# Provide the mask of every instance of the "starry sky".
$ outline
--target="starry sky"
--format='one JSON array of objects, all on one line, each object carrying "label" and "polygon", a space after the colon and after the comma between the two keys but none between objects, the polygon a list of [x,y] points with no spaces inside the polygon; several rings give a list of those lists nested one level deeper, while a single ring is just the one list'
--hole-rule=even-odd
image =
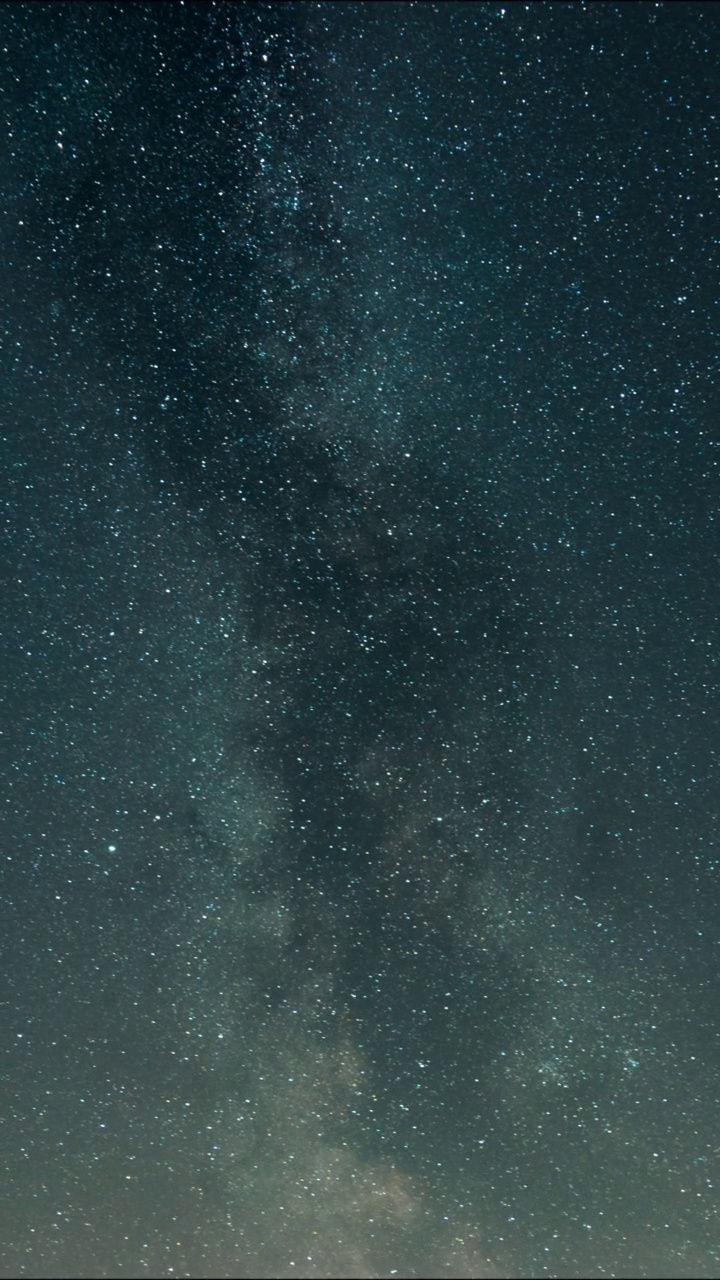
[{"label": "starry sky", "polygon": [[35,1277],[711,1277],[720,1271],[720,953],[718,253],[719,7],[703,3],[69,3],[0,6],[3,614],[0,1059],[0,1275]]}]

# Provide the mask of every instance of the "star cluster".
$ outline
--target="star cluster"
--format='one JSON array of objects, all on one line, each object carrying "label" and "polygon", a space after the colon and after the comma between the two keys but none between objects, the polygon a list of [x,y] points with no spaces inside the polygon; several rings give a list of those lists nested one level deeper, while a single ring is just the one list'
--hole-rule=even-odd
[{"label": "star cluster", "polygon": [[3,1274],[105,1276],[714,1276],[718,1268],[717,811],[717,19],[710,4],[574,4],[32,4],[6,8],[0,83],[3,125],[3,523],[6,545],[3,1040]]}]

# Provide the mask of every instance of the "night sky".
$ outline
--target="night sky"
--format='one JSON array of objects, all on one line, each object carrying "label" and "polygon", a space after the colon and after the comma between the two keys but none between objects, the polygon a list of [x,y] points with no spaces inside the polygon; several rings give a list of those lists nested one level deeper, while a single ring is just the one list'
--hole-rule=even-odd
[{"label": "night sky", "polygon": [[720,5],[689,3],[73,3],[0,4],[0,224],[3,765],[0,924],[0,1254],[3,1277],[712,1277],[720,1275],[720,909],[718,228]]}]

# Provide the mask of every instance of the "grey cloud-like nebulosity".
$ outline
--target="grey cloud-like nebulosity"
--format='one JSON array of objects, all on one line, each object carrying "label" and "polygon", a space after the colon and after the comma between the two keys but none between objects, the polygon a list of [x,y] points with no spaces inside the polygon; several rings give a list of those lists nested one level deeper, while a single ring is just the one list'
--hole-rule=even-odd
[{"label": "grey cloud-like nebulosity", "polygon": [[711,146],[715,34],[707,6],[159,5],[14,7],[7,24],[6,375],[9,701],[7,1014],[7,1273],[367,1276],[714,1272],[713,1227],[715,825],[713,536]]}]

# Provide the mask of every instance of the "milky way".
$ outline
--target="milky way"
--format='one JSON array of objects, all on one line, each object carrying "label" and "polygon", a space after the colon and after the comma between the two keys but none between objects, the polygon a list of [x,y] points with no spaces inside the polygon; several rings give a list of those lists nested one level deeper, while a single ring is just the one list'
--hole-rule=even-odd
[{"label": "milky way", "polygon": [[6,748],[4,1021],[3,1273],[9,1276],[710,1276],[717,1273],[717,668],[716,192],[718,20],[711,5],[568,4],[11,5],[4,38],[4,441]]}]

